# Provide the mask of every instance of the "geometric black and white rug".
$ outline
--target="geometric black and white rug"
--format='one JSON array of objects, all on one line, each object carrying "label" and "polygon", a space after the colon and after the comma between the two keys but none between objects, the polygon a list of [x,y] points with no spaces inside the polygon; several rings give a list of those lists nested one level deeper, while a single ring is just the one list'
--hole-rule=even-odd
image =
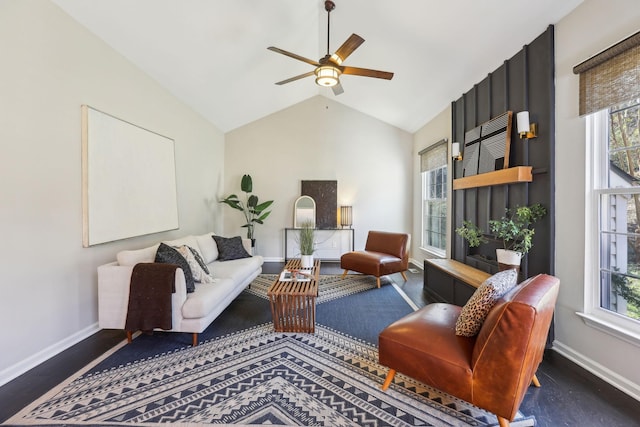
[{"label": "geometric black and white rug", "polygon": [[[187,425],[383,426],[476,426],[497,425],[497,419],[489,413],[398,373],[387,392],[379,389],[389,369],[379,364],[377,346],[318,323],[315,334],[276,333],[269,322],[208,340],[195,347],[185,347],[100,370],[97,361],[63,383],[10,419],[6,424],[21,425],[136,425],[149,426],[164,423]],[[399,297],[390,285],[384,291],[373,289],[351,297],[367,301],[367,294],[384,298],[379,307],[388,306],[390,299]],[[519,415],[513,426],[534,426],[536,419]],[[336,309],[344,311],[337,302],[327,303],[327,317],[333,309],[329,305],[336,304]],[[254,281],[251,292],[260,294]],[[244,296],[259,301],[264,297]]]},{"label": "geometric black and white rug", "polygon": [[[370,276],[355,274],[348,274],[344,279],[339,275],[322,275],[319,284],[319,294],[316,300],[316,304],[320,304],[350,295],[368,290],[374,289],[377,287],[375,279]],[[262,274],[255,279],[247,290],[255,295],[266,299],[268,287],[273,283],[278,275]],[[386,277],[381,277],[381,286],[392,282]]]},{"label": "geometric black and white rug", "polygon": [[[22,424],[145,424],[168,423],[264,425],[381,426],[474,426],[495,425],[496,419],[488,413],[399,374],[387,392],[379,389],[388,370],[377,363],[377,350],[375,346],[318,325],[315,334],[274,333],[270,323],[189,348],[97,373],[81,376],[58,389],[8,422]],[[534,420],[528,419],[511,425],[534,425]]]}]

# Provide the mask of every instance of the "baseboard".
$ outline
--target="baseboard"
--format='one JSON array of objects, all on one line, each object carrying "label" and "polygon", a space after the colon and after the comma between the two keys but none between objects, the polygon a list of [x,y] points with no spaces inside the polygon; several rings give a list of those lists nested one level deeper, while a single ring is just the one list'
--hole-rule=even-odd
[{"label": "baseboard", "polygon": [[420,270],[423,270],[424,268],[424,262],[422,261],[416,260],[412,258],[410,258],[409,261],[409,263],[413,265]]},{"label": "baseboard", "polygon": [[614,387],[636,400],[640,401],[640,385],[634,383],[612,371],[608,368],[588,358],[569,347],[557,341],[554,341],[552,349],[558,353]]},{"label": "baseboard", "polygon": [[53,344],[37,353],[25,359],[18,363],[0,371],[0,387],[14,379],[60,353],[99,331],[98,323],[97,322],[58,342]]}]

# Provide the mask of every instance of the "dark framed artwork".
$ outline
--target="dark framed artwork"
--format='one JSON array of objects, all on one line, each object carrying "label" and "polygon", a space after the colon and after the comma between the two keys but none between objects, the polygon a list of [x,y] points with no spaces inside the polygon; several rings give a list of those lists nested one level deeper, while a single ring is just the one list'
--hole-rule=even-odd
[{"label": "dark framed artwork", "polygon": [[301,183],[301,196],[311,196],[316,203],[316,228],[321,229],[337,228],[337,180],[303,180]]},{"label": "dark framed artwork", "polygon": [[512,111],[508,111],[500,115],[481,125],[466,132],[465,137],[465,144],[463,156],[463,176],[470,176],[482,173],[491,172],[497,170],[509,168],[510,141],[512,125]]}]

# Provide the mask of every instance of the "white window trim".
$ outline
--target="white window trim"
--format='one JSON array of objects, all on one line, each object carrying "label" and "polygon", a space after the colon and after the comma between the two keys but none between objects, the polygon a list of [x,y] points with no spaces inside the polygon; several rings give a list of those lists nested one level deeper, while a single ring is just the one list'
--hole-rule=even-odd
[{"label": "white window trim", "polygon": [[445,238],[445,248],[443,249],[432,246],[423,246],[422,235],[424,228],[423,219],[424,221],[424,191],[423,172],[420,172],[420,178],[421,194],[420,198],[421,206],[420,214],[421,230],[419,249],[431,257],[442,258],[447,258],[450,250],[451,232],[450,230],[452,205],[452,183],[453,169],[451,153],[451,144],[448,143],[449,139],[448,138],[444,138],[439,141],[424,149],[422,152],[431,148],[434,148],[440,144],[446,145],[447,159],[446,167],[447,175],[446,208],[447,208]]},{"label": "white window trim", "polygon": [[[603,183],[597,182],[598,178],[603,179],[603,172],[607,166],[608,156],[602,155],[604,149],[598,142],[608,139],[608,111],[604,110],[587,116],[586,121],[586,158],[587,162],[586,175],[586,181],[585,238],[585,271],[584,306],[582,312],[575,312],[587,325],[629,343],[640,347],[640,329],[638,322],[621,315],[600,307],[600,251],[598,215],[597,213],[600,206],[600,196],[611,191],[593,189],[605,187]],[[616,192],[627,192],[624,188]]]}]

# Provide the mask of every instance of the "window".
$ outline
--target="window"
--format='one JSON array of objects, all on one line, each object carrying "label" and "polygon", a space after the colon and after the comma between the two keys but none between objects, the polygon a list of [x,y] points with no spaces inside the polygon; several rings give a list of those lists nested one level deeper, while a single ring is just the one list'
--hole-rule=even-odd
[{"label": "window", "polygon": [[442,256],[446,255],[447,229],[447,162],[448,158],[446,140],[443,140],[421,152],[420,155],[422,186],[422,234],[421,247]]},{"label": "window", "polygon": [[598,272],[593,274],[595,284],[591,297],[591,310],[596,314],[632,329],[640,328],[640,136],[640,98],[590,115],[587,121],[592,147],[593,173],[593,215],[597,229],[598,253],[591,256],[598,258]]},{"label": "window", "polygon": [[640,74],[640,31],[573,67],[574,73],[579,75],[579,115],[587,115],[587,145],[591,160],[591,167],[586,168],[591,177],[588,183],[590,208],[586,210],[586,220],[591,228],[586,234],[586,257],[585,306],[584,313],[579,313],[587,324],[640,346],[640,220],[640,144],[639,127],[640,105],[640,86],[637,79]]}]

